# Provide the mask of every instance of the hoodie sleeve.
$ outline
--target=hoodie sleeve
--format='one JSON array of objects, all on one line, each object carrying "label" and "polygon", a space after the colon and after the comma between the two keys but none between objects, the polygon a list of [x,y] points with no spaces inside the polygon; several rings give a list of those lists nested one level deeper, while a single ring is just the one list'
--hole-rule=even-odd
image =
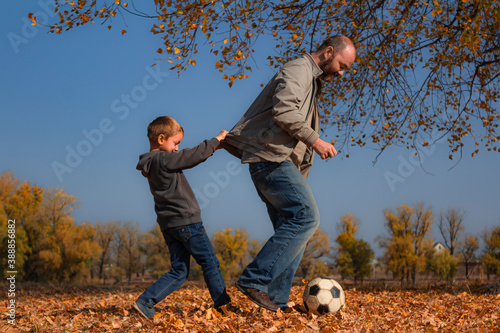
[{"label": "hoodie sleeve", "polygon": [[161,161],[161,167],[169,171],[182,170],[191,168],[203,162],[215,152],[220,143],[217,138],[212,138],[214,139],[204,141],[197,146],[196,147],[184,149],[178,152],[172,153],[168,153],[162,154]]}]

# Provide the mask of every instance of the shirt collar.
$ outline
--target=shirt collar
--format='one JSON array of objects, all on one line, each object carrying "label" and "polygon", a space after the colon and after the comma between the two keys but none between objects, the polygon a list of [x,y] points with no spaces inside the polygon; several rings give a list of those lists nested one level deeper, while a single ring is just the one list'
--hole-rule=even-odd
[{"label": "shirt collar", "polygon": [[304,55],[304,58],[308,59],[312,66],[314,79],[320,76],[323,72],[320,68],[316,62],[310,54],[306,52]]}]

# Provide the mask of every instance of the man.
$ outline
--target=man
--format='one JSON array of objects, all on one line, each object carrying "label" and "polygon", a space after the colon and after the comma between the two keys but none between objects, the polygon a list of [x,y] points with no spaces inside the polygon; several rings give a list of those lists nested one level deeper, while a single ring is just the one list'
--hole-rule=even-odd
[{"label": "man", "polygon": [[266,205],[275,232],[255,258],[245,269],[236,285],[239,290],[259,306],[272,311],[286,308],[293,280],[307,243],[319,225],[319,213],[310,188],[306,180],[315,152],[323,159],[335,156],[337,152],[334,146],[319,138],[319,116],[317,102],[321,89],[321,80],[329,82],[349,69],[355,60],[356,54],[354,45],[347,37],[333,36],[324,41],[317,51],[285,64],[266,86],[244,115],[227,136],[225,148],[244,163],[248,163],[252,179],[260,197]]}]

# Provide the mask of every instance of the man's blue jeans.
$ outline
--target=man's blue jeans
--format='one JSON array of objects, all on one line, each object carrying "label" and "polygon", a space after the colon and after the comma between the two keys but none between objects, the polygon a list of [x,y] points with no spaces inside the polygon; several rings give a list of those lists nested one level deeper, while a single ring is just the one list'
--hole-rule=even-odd
[{"label": "man's blue jeans", "polygon": [[182,285],[186,280],[189,274],[190,262],[191,255],[201,267],[203,272],[204,278],[216,308],[230,302],[230,298],[226,291],[225,284],[219,266],[219,261],[214,253],[212,245],[207,235],[202,222],[194,224],[161,230],[169,249],[171,261],[171,270],[161,277],[140,296],[137,301],[138,305],[145,314],[150,317],[156,313],[153,306],[158,303]]},{"label": "man's blue jeans", "polygon": [[293,163],[288,160],[281,163],[267,162],[251,163],[249,167],[252,179],[259,195],[266,205],[275,233],[267,242],[255,258],[245,269],[237,283],[241,286],[258,289],[267,293],[272,301],[280,307],[286,307],[295,274],[304,252],[307,243],[319,226],[319,213],[311,190],[304,177]]}]

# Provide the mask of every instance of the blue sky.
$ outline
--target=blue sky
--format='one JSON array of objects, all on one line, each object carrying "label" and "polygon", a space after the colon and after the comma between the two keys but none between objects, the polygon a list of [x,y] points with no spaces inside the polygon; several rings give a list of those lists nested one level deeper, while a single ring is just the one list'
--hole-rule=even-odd
[{"label": "blue sky", "polygon": [[[273,49],[264,41],[257,45],[256,63],[249,79],[239,81],[230,89],[214,66],[215,58],[201,51],[196,65],[178,77],[176,73],[168,71],[168,62],[151,67],[159,56],[155,51],[161,44],[161,37],[149,33],[153,20],[127,18],[127,34],[121,35],[122,24],[118,19],[111,30],[97,23],[57,35],[47,33],[43,26],[30,27],[26,14],[33,11],[41,22],[53,15],[47,8],[50,0],[5,2],[0,29],[2,111],[0,115],[0,172],[11,170],[16,177],[44,187],[59,186],[79,199],[80,205],[74,214],[76,222],[106,220],[138,221],[143,232],[150,229],[156,224],[152,198],[145,180],[135,168],[139,155],[149,150],[145,127],[159,115],[173,116],[183,127],[186,135],[180,147],[191,147],[218,134],[220,130],[232,128],[274,72],[266,66],[265,58]],[[413,205],[421,200],[434,208],[435,222],[432,232],[435,240],[441,240],[437,227],[439,213],[451,208],[465,210],[465,232],[476,234],[500,223],[500,200],[499,153],[483,151],[476,157],[470,158],[471,149],[465,148],[461,162],[449,161],[447,143],[437,143],[422,154],[422,167],[407,149],[393,147],[380,156],[376,164],[372,163],[378,152],[372,149],[351,149],[349,159],[342,155],[326,161],[316,158],[309,180],[321,214],[321,227],[333,239],[337,235],[336,226],[342,214],[351,213],[362,220],[358,236],[370,242],[379,254],[374,238],[385,233],[383,208],[396,208],[399,203]],[[202,206],[202,217],[209,233],[228,227],[246,229],[252,238],[265,239],[271,234],[272,229],[263,204],[257,196],[245,165],[221,149],[203,164],[185,172]],[[326,141],[334,137],[334,129],[328,129],[321,135]]]}]

